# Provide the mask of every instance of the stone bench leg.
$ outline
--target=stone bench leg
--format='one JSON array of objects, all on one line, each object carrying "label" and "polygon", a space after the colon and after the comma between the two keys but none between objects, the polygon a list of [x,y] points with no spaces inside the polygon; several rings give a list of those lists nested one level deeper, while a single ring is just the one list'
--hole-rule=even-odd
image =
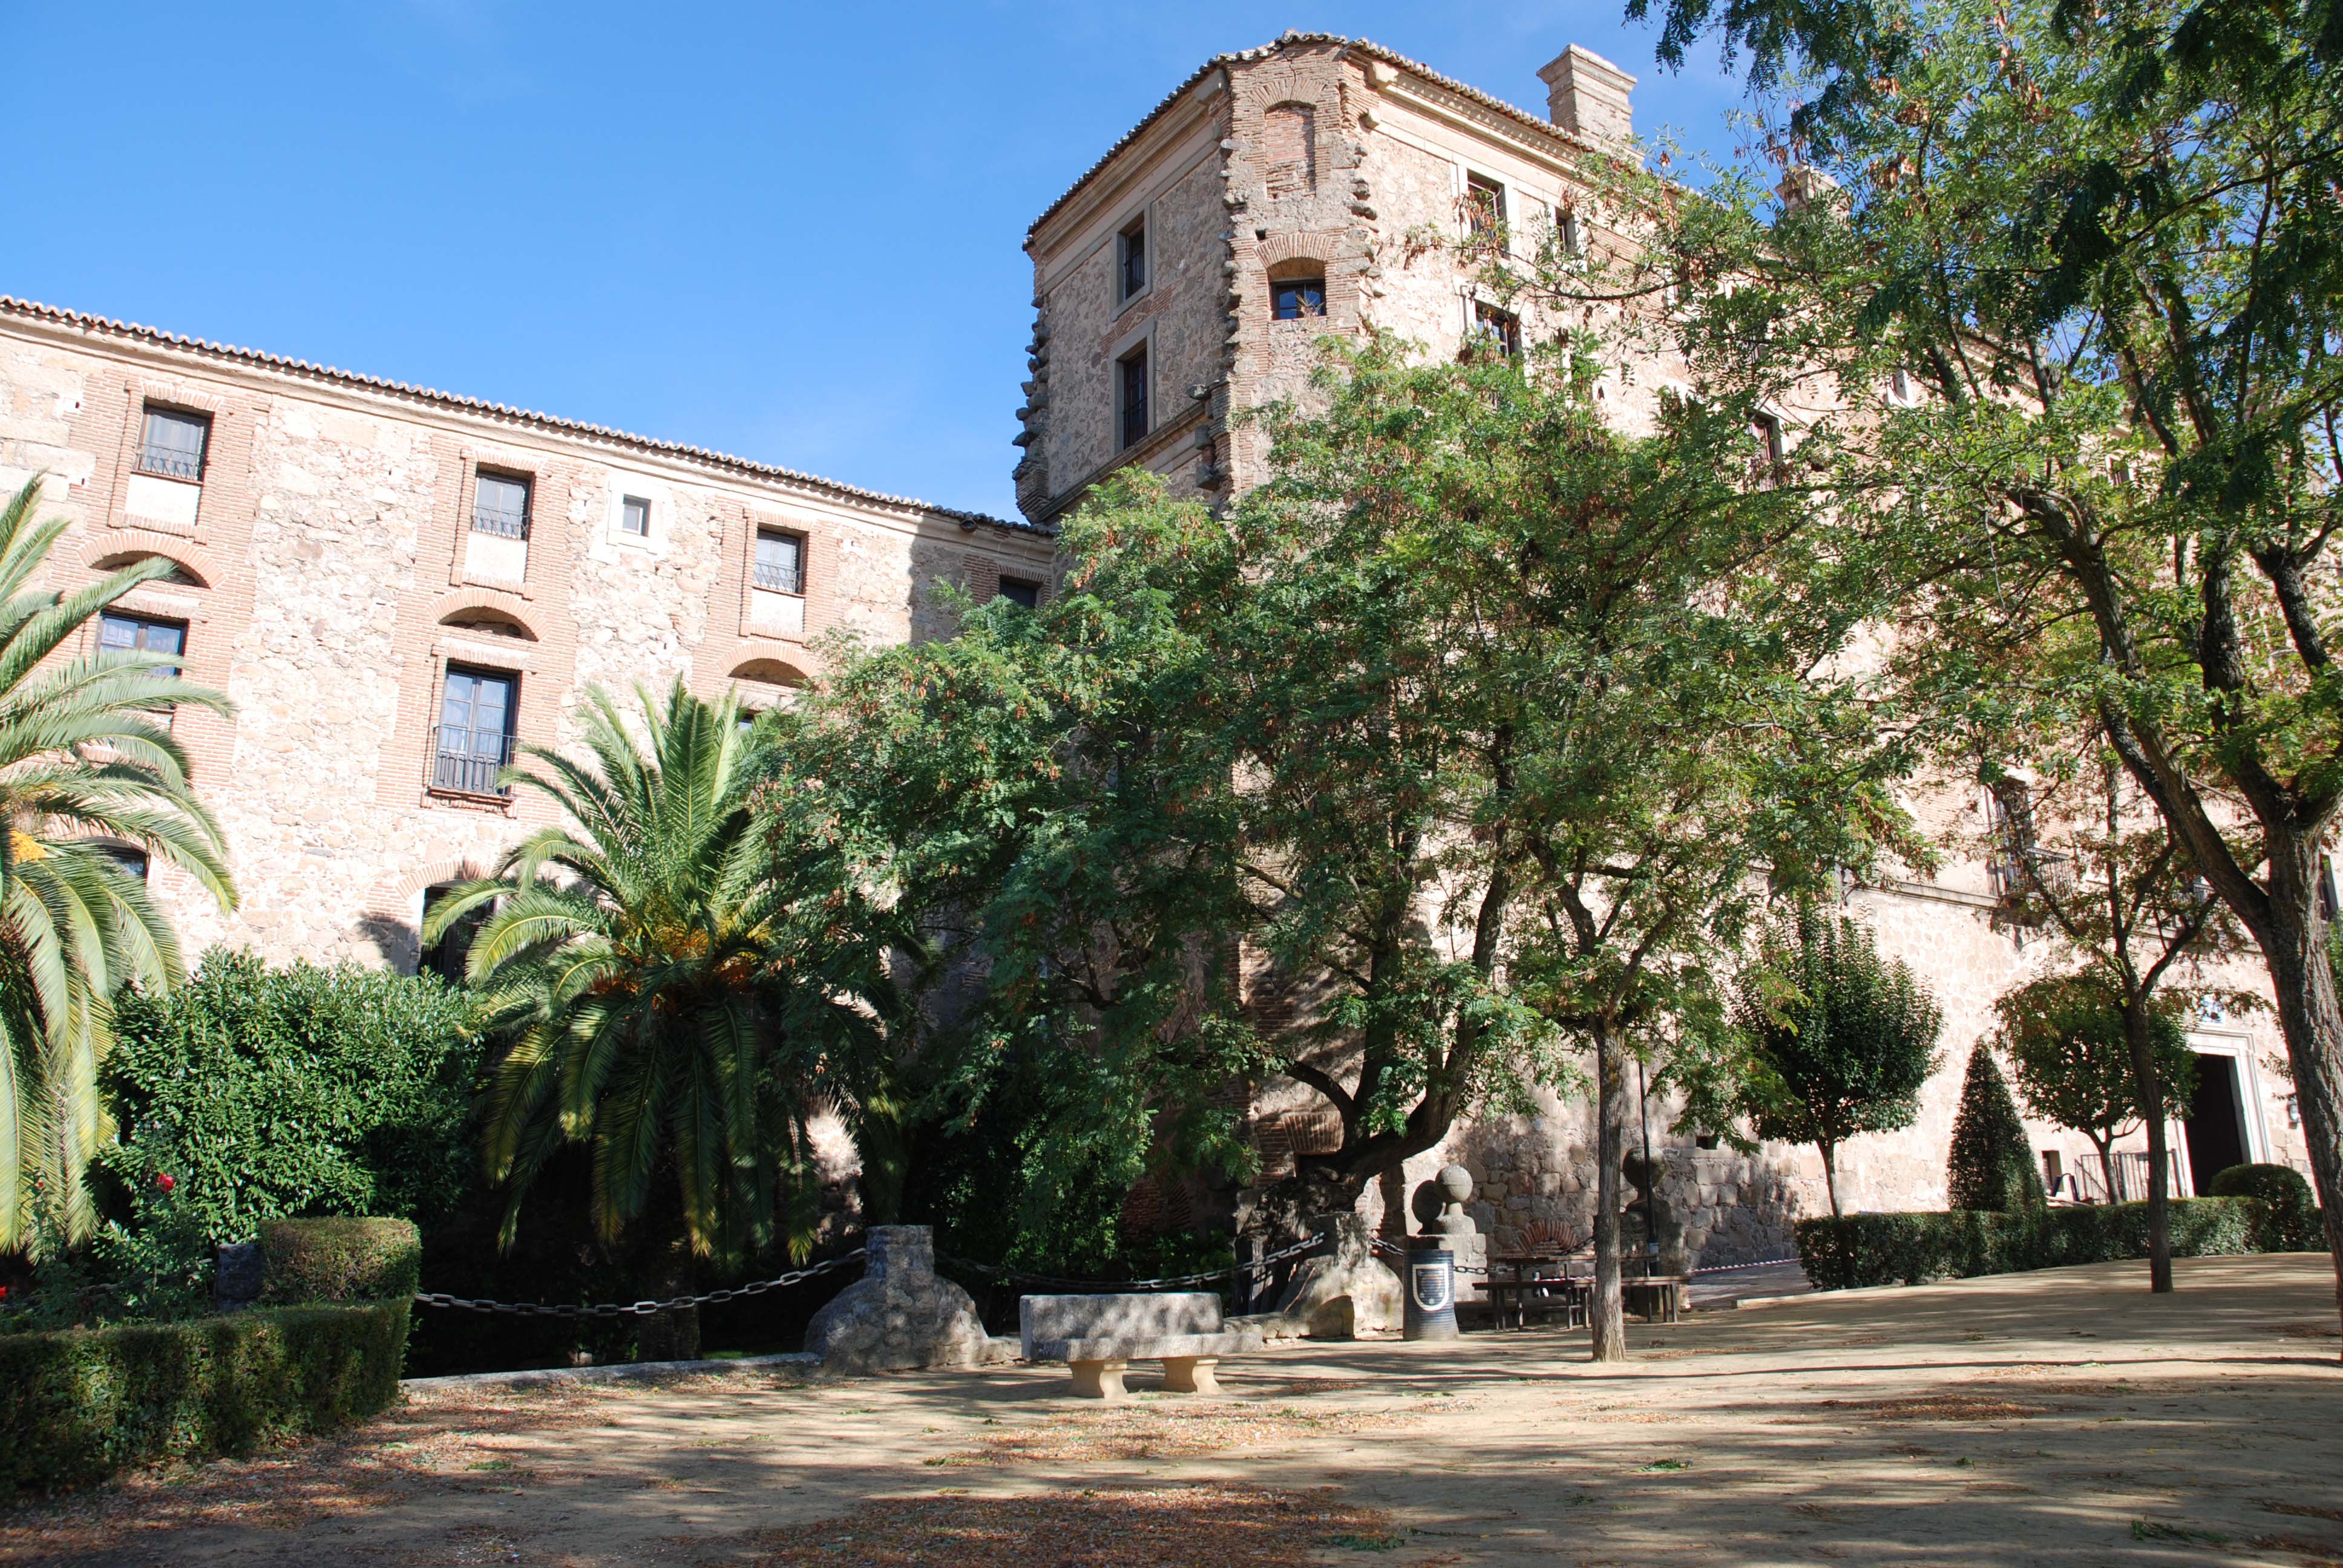
[{"label": "stone bench leg", "polygon": [[1162,1357],[1164,1372],[1163,1388],[1167,1392],[1216,1396],[1221,1392],[1213,1372],[1218,1358],[1213,1356]]},{"label": "stone bench leg", "polygon": [[1117,1400],[1126,1397],[1123,1375],[1128,1364],[1125,1359],[1077,1361],[1071,1362],[1073,1381],[1073,1392],[1076,1396],[1106,1400]]}]

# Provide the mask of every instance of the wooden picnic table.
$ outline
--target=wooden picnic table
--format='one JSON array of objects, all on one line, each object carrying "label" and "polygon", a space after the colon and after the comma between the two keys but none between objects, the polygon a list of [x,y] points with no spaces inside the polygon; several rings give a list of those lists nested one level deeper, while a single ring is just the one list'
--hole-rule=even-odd
[{"label": "wooden picnic table", "polygon": [[1474,1287],[1488,1295],[1495,1321],[1501,1328],[1510,1321],[1513,1327],[1526,1329],[1531,1315],[1563,1317],[1564,1328],[1585,1326],[1587,1320],[1588,1284],[1584,1280],[1564,1276],[1534,1277],[1508,1279],[1493,1278]]}]

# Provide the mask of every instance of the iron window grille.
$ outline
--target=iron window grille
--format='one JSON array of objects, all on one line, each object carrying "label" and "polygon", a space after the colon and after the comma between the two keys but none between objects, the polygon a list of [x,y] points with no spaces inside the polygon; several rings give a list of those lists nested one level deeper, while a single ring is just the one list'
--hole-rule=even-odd
[{"label": "iron window grille", "polygon": [[442,723],[432,728],[432,762],[429,785],[435,789],[469,795],[506,797],[512,793],[509,786],[501,782],[501,775],[516,756],[516,739],[500,729],[487,729]]},{"label": "iron window grille", "polygon": [[1292,320],[1325,316],[1325,282],[1321,276],[1273,280],[1272,284],[1273,318],[1280,320]]},{"label": "iron window grille", "polygon": [[753,586],[759,589],[801,596],[804,584],[804,559],[803,540],[798,536],[773,530],[759,530],[752,578]]},{"label": "iron window grille", "polygon": [[1147,349],[1142,346],[1123,357],[1118,364],[1121,412],[1120,445],[1127,448],[1144,438],[1150,428],[1148,400],[1149,383]]},{"label": "iron window grille", "polygon": [[201,481],[210,425],[208,417],[172,409],[150,407],[146,409],[136,467],[139,473],[178,479]]},{"label": "iron window grille", "polygon": [[1142,219],[1122,231],[1119,237],[1120,297],[1126,300],[1139,293],[1146,286],[1147,280],[1145,225]]},{"label": "iron window grille", "polygon": [[530,487],[528,479],[482,472],[476,476],[475,498],[471,525],[472,531],[498,537],[526,539],[528,533]]}]

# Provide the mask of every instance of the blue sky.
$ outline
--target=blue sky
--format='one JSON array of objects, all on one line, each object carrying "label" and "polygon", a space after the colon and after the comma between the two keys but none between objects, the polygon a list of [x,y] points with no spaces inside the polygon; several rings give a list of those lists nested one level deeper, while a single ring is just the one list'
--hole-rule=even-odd
[{"label": "blue sky", "polygon": [[1297,28],[1368,36],[1527,109],[1544,110],[1537,67],[1575,41],[1635,73],[1638,129],[1674,126],[1689,145],[1725,147],[1735,86],[1711,68],[1663,75],[1650,58],[1654,28],[1623,23],[1620,0],[1582,4],[1309,4],[616,5],[489,0],[176,5],[9,0],[0,16],[10,71],[10,234],[0,252],[0,292],[738,453],[893,492],[1013,516],[1011,472],[1032,279],[1021,246],[1025,226],[1114,140],[1207,57]]}]

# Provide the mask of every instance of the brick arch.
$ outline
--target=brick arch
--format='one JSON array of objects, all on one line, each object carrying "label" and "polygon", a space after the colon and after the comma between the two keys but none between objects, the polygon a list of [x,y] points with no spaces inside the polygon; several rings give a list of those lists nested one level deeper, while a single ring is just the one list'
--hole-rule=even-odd
[{"label": "brick arch", "polygon": [[444,594],[432,608],[432,618],[435,624],[446,624],[453,618],[468,611],[486,610],[512,622],[519,630],[524,640],[537,642],[542,639],[530,621],[524,600],[517,594],[492,589],[468,588]]},{"label": "brick arch", "polygon": [[488,874],[488,868],[469,856],[435,860],[406,873],[387,876],[378,882],[370,903],[377,913],[405,919],[411,901],[431,886],[470,879]]},{"label": "brick arch", "polygon": [[1300,231],[1276,231],[1259,243],[1262,260],[1273,271],[1284,264],[1298,261],[1312,261],[1329,265],[1337,259],[1342,238],[1341,235]]},{"label": "brick arch", "polygon": [[157,557],[170,560],[196,587],[209,588],[215,585],[218,575],[207,551],[190,539],[160,531],[137,528],[116,528],[96,534],[84,550],[84,562],[91,570],[106,570],[133,559]]},{"label": "brick arch", "polygon": [[783,687],[801,687],[809,683],[811,678],[809,672],[789,660],[763,655],[742,661],[729,671],[726,678],[729,680],[746,680]]},{"label": "brick arch", "polygon": [[796,671],[807,685],[820,678],[823,663],[810,648],[761,638],[742,638],[735,641],[718,658],[694,659],[695,683],[699,670],[705,670],[712,688],[738,678],[737,672],[749,666],[761,663],[777,664]]}]

